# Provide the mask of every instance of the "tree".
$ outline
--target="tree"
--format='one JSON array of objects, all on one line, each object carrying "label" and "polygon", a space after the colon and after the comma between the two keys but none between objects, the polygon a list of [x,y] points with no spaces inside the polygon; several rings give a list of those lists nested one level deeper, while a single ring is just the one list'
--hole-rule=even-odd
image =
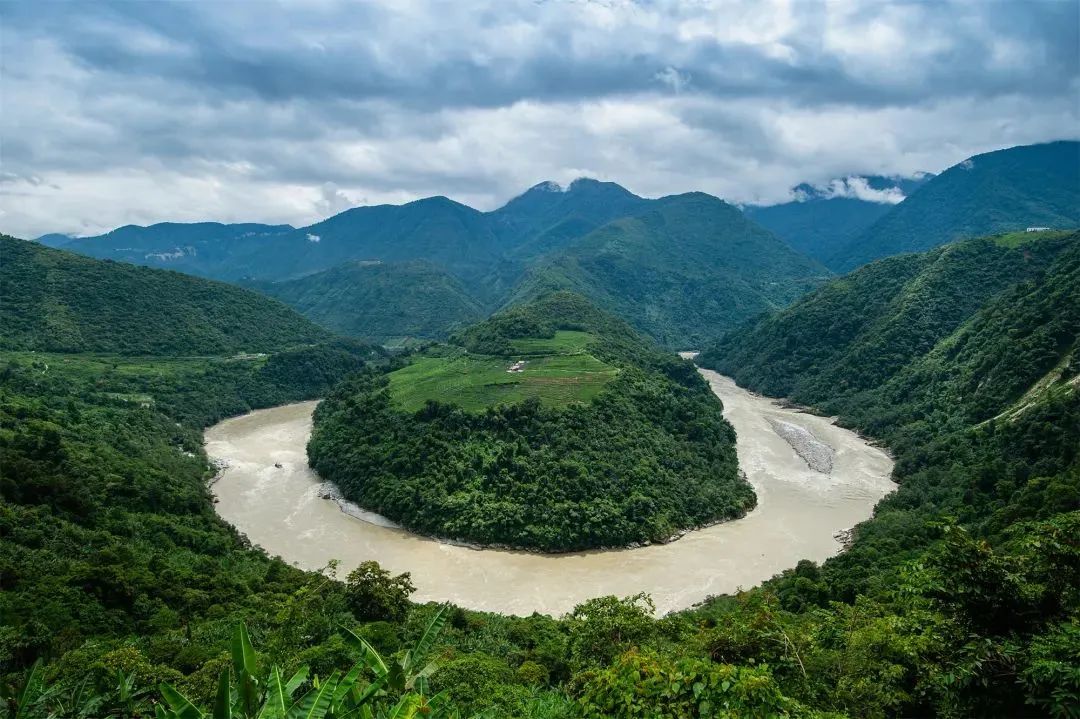
[{"label": "tree", "polygon": [[348,575],[346,582],[346,596],[350,607],[359,619],[373,621],[382,620],[398,622],[403,620],[408,611],[409,597],[415,590],[408,572],[393,576],[381,567],[377,561],[367,561],[362,563]]}]

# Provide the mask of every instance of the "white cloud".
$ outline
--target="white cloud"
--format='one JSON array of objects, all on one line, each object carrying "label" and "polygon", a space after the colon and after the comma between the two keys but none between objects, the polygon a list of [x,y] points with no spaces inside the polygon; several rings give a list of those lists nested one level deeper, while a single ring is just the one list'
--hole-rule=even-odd
[{"label": "white cloud", "polygon": [[[783,202],[801,181],[824,187],[832,178],[939,171],[973,154],[1007,146],[1078,136],[1077,9],[1071,3],[810,3],[794,1],[509,3],[499,0],[434,6],[427,2],[353,4],[329,1],[296,5],[133,3],[108,12],[96,4],[6,3],[5,24],[0,202],[0,230],[27,237],[57,230],[89,235],[127,223],[197,220],[287,222],[299,227],[360,204],[398,203],[437,193],[488,210],[545,178],[563,184],[583,175],[614,181],[648,197],[700,189],[739,203]],[[834,191],[891,203],[896,197],[848,181]]]},{"label": "white cloud", "polygon": [[880,190],[871,187],[866,178],[853,176],[845,178],[832,180],[824,190],[825,196],[831,198],[848,198],[883,204],[898,204],[906,198],[899,187],[892,187]]}]

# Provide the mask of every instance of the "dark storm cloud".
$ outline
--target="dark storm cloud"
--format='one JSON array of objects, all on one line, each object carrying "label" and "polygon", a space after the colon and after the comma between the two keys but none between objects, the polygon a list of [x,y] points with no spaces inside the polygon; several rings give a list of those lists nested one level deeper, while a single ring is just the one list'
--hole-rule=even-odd
[{"label": "dark storm cloud", "polygon": [[0,190],[0,223],[22,233],[113,224],[134,217],[303,220],[346,197],[377,202],[439,193],[490,206],[543,177],[566,181],[576,173],[597,174],[651,194],[702,188],[739,200],[778,199],[797,181],[827,181],[831,172],[937,170],[976,151],[1076,134],[1080,5],[1068,1],[833,3],[734,0],[714,3],[616,2],[359,3],[318,0],[304,3],[14,2],[0,4],[3,62],[2,158],[5,172],[46,182],[5,182]]},{"label": "dark storm cloud", "polygon": [[[883,103],[921,101],[960,94],[987,95],[1018,91],[1031,95],[1064,91],[1076,79],[1078,4],[1072,1],[892,4],[912,11],[912,50],[924,41],[919,32],[947,33],[949,42],[911,67],[902,67],[910,55],[901,47],[894,58],[902,73],[861,77],[821,42],[819,5],[798,3],[799,23],[784,41],[792,55],[781,59],[752,44],[717,42],[714,37],[678,38],[673,29],[684,13],[644,4],[637,12],[655,11],[671,23],[643,36],[640,32],[605,38],[600,27],[593,47],[575,49],[572,18],[533,48],[495,43],[492,52],[480,58],[473,53],[472,38],[501,31],[514,22],[530,23],[563,10],[559,5],[512,4],[484,13],[454,12],[449,5],[436,6],[430,16],[420,18],[367,4],[342,4],[333,13],[303,5],[172,3],[161,2],[20,4],[9,16],[16,30],[49,37],[87,68],[99,72],[167,79],[223,95],[250,94],[268,101],[345,99],[394,101],[427,108],[467,105],[487,108],[526,99],[561,101],[659,90],[656,73],[673,66],[690,77],[692,90],[720,96],[781,97],[810,105],[827,102]],[[1000,39],[1038,50],[1036,64],[991,64],[992,43]],[[874,1],[851,15],[852,25],[872,25],[885,5]],[[725,8],[720,3],[713,13],[722,20]]]}]

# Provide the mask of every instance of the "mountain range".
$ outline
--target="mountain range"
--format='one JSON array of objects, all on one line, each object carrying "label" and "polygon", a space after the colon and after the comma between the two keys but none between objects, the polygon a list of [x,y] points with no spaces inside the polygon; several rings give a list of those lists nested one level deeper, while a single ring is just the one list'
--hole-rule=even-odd
[{"label": "mountain range", "polygon": [[769,207],[738,208],[702,193],[645,199],[614,183],[581,178],[565,186],[542,181],[492,212],[482,212],[444,197],[431,197],[404,204],[352,208],[311,226],[205,223],[126,226],[97,237],[42,236],[41,243],[96,257],[164,268],[247,285],[286,301],[326,327],[382,342],[410,331],[418,337],[440,338],[496,309],[559,289],[578,291],[669,347],[686,347],[725,332],[758,313],[783,306],[837,272],[895,253],[928,249],[964,237],[1041,226],[1060,228],[1080,226],[1080,142],[1058,142],[1008,149],[971,158],[937,176],[923,174],[916,178],[848,177],[821,187],[801,185],[792,191],[798,200]]}]

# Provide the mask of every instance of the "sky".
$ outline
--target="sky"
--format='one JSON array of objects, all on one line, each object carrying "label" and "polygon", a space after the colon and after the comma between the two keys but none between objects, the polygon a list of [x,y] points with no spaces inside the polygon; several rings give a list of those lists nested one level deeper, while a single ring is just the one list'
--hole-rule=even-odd
[{"label": "sky", "polygon": [[786,201],[801,182],[855,193],[865,190],[857,182],[829,183],[851,175],[936,173],[974,154],[1020,144],[1076,138],[1080,131],[1080,6],[1076,0],[988,0],[896,2],[750,0],[662,2],[543,0],[344,2],[62,2],[0,1],[0,231],[28,238],[48,232],[95,234],[126,224],[205,220],[308,224],[350,207],[443,195],[487,211],[545,179],[565,184],[579,176],[610,180],[649,198],[699,189],[738,204]]}]

